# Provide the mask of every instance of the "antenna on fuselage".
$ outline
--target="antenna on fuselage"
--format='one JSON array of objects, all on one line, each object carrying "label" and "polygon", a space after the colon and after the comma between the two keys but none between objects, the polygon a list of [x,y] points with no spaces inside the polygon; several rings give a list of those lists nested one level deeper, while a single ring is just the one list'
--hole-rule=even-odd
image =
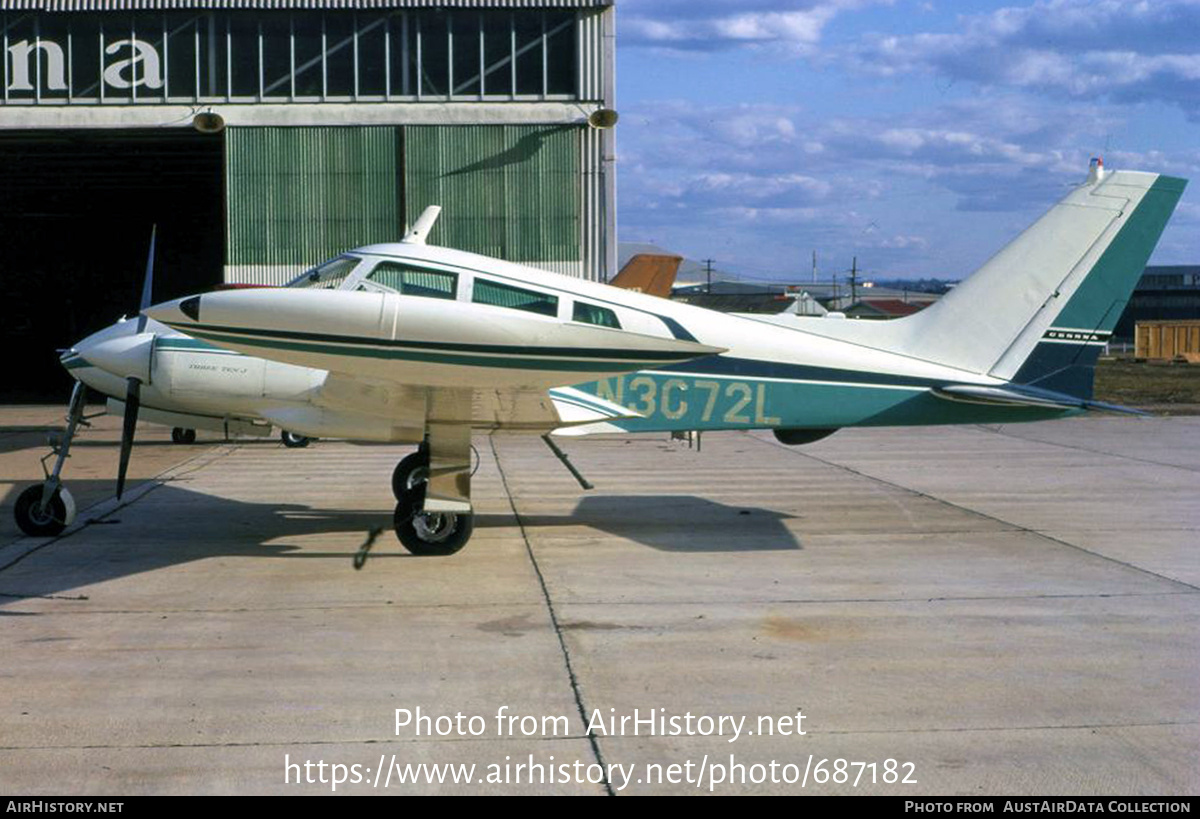
[{"label": "antenna on fuselage", "polygon": [[440,215],[441,207],[436,205],[432,205],[427,207],[405,235],[401,241],[404,243],[417,244],[421,245],[425,244],[429,234]]}]

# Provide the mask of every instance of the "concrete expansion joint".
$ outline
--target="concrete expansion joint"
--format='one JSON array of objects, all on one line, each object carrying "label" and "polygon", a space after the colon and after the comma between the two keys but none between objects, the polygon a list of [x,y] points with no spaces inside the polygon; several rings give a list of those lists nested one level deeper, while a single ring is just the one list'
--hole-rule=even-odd
[{"label": "concrete expansion joint", "polygon": [[994,523],[998,523],[1013,529],[1071,549],[1150,577],[1183,587],[1192,592],[1200,592],[1200,587],[1091,550],[1036,529],[1025,526],[885,479],[877,477],[851,467],[820,457],[808,452],[801,452],[792,447],[752,435],[747,435],[752,440],[821,463],[864,479],[977,517]]},{"label": "concrete expansion joint", "polygon": [[[495,444],[495,435],[491,432],[488,436],[489,446],[498,471],[505,494],[518,526],[525,549],[537,579],[562,654],[572,693],[582,723],[585,727],[590,724],[588,716],[589,710],[585,705],[577,676],[571,661],[570,652],[565,640],[561,623],[558,617],[542,571],[532,548],[524,522],[517,507]],[[594,756],[603,773],[602,784],[607,795],[615,796],[597,736],[589,730],[585,731]]]},{"label": "concrete expansion joint", "polygon": [[[311,747],[345,747],[383,745],[393,746],[438,744],[508,742],[506,737],[464,737],[450,736],[440,737],[435,735],[428,737],[394,737],[330,740],[296,738],[281,740],[208,742],[143,743],[24,745],[0,745],[0,751],[95,750],[143,750],[166,749],[230,748],[265,748],[306,746]],[[581,733],[552,737],[527,737],[534,742],[561,743],[586,739],[586,734]]]},{"label": "concrete expansion joint", "polygon": [[1100,455],[1151,465],[1177,469],[1192,473],[1200,472],[1197,468],[1118,453],[1071,444],[1047,441],[1022,436],[1009,431],[1003,426],[996,426],[976,425],[976,428],[989,433],[1017,440],[1081,452]]}]

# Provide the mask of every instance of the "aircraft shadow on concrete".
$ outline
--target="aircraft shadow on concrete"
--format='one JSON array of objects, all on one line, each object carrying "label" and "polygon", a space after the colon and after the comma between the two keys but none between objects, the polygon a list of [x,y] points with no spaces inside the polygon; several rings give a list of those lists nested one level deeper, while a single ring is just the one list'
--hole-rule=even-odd
[{"label": "aircraft shadow on concrete", "polygon": [[[486,540],[478,541],[456,556],[447,558],[416,558],[404,551],[391,530],[391,513],[371,510],[349,510],[293,504],[253,503],[211,496],[168,484],[83,530],[52,542],[0,572],[0,607],[27,598],[61,594],[80,587],[203,559],[248,557],[328,560],[331,570],[353,575],[352,560],[358,546],[372,529],[384,527],[371,549],[367,567],[376,559],[471,560],[471,552],[488,548]],[[521,520],[536,544],[540,530],[562,527],[590,528],[662,551],[703,553],[799,549],[799,544],[783,523],[788,516],[770,510],[727,506],[700,498],[681,496],[609,496],[583,497],[572,515],[522,515]],[[289,539],[323,534],[360,535],[337,550],[291,544]],[[517,524],[512,515],[486,514],[476,516],[476,531]],[[0,549],[0,565],[6,563],[7,546]],[[0,510],[11,517],[11,503]]]},{"label": "aircraft shadow on concrete", "polygon": [[[522,515],[521,520],[528,530],[544,527],[587,527],[664,551],[677,552],[722,552],[796,550],[802,547],[783,522],[793,516],[767,509],[739,506],[730,506],[696,496],[584,495],[570,516]],[[477,517],[477,527],[486,524]]]}]

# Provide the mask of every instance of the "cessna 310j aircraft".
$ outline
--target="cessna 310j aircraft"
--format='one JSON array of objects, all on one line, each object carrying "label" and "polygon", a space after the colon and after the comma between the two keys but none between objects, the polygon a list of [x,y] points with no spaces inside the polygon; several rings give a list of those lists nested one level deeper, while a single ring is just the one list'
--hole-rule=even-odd
[{"label": "cessna 310j aircraft", "polygon": [[[473,528],[470,482],[471,431],[503,429],[562,434],[770,428],[784,444],[812,443],[843,427],[1032,421],[1115,408],[1092,401],[1093,367],[1187,182],[1153,173],[1109,172],[1095,159],[1087,180],[940,301],[913,316],[884,322],[734,316],[424,243],[437,212],[424,214],[402,242],[357,248],[316,268],[285,287],[220,291],[164,302],[80,342],[61,357],[73,376],[126,403],[118,495],[140,403],[161,415],[208,402],[214,416],[257,419],[303,435],[416,444],[419,450],[400,461],[393,475],[395,534],[415,554],[451,554],[467,543]],[[58,463],[44,485],[28,488],[17,508],[43,535],[59,531],[73,512],[58,477],[66,450],[60,447]],[[68,420],[67,443],[83,414],[78,387]]]}]

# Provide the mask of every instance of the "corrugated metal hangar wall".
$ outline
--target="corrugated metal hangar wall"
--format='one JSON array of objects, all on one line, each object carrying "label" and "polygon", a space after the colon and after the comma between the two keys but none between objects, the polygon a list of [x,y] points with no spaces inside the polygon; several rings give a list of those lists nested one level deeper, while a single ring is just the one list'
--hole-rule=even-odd
[{"label": "corrugated metal hangar wall", "polygon": [[581,221],[583,189],[580,183],[584,130],[576,126],[475,126],[333,127],[241,127],[228,129],[226,138],[227,230],[227,279],[279,285],[306,267],[352,246],[396,240],[428,204],[444,208],[430,239],[432,243],[531,264],[569,274],[584,275],[585,245]]}]

